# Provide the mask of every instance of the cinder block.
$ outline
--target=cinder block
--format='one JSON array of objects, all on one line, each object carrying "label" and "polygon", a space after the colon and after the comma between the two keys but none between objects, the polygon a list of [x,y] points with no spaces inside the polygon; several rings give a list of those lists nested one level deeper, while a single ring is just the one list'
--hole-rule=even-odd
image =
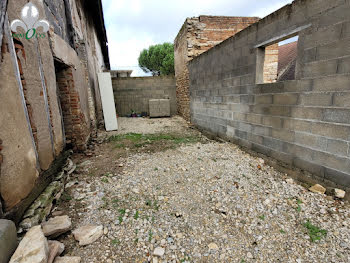
[{"label": "cinder block", "polygon": [[300,103],[301,105],[310,106],[328,106],[332,105],[332,93],[306,93],[300,95]]},{"label": "cinder block", "polygon": [[0,263],[5,263],[9,262],[10,258],[14,252],[17,246],[17,232],[15,224],[11,221],[2,219],[0,219]]},{"label": "cinder block", "polygon": [[349,172],[350,170],[350,159],[338,156],[328,153],[314,150],[313,155],[313,160],[314,162],[342,172]]},{"label": "cinder block", "polygon": [[283,128],[296,131],[309,132],[310,132],[311,128],[311,122],[303,120],[289,119],[284,119],[283,122]]},{"label": "cinder block", "polygon": [[326,151],[327,147],[327,139],[318,135],[314,135],[309,133],[304,133],[296,132],[295,135],[295,142],[300,145],[303,145],[308,146],[312,148],[321,150]]},{"label": "cinder block", "polygon": [[272,104],[273,99],[272,95],[256,95],[255,98],[255,103],[258,104]]},{"label": "cinder block", "polygon": [[350,107],[350,92],[345,92],[347,93],[335,93],[333,99],[333,105],[339,107]]},{"label": "cinder block", "polygon": [[322,120],[324,121],[331,122],[343,123],[350,124],[350,110],[346,109],[335,109],[329,108],[323,110],[323,116]]},{"label": "cinder block", "polygon": [[333,60],[320,61],[304,64],[302,68],[303,71],[302,74],[304,78],[318,77],[321,76],[333,75],[337,73],[337,63],[338,63],[337,59],[331,59]]},{"label": "cinder block", "polygon": [[298,94],[276,94],[274,95],[273,96],[273,102],[274,104],[285,105],[293,105],[297,104],[298,100]]},{"label": "cinder block", "polygon": [[271,131],[271,135],[272,137],[283,141],[292,142],[294,141],[295,133],[294,131],[290,131],[285,129],[272,129]]},{"label": "cinder block", "polygon": [[350,128],[349,126],[337,125],[327,123],[319,122],[313,122],[311,125],[311,133],[332,138],[334,138],[346,140],[350,140]]},{"label": "cinder block", "polygon": [[349,187],[350,183],[350,173],[342,172],[335,169],[327,168],[326,166],[325,171],[325,179],[329,180],[338,184],[339,185],[347,187]]},{"label": "cinder block", "polygon": [[327,152],[334,154],[341,155],[339,156],[349,157],[348,154],[349,145],[347,141],[338,140],[328,139],[327,142]]},{"label": "cinder block", "polygon": [[291,111],[291,117],[295,118],[315,120],[320,120],[322,117],[323,110],[322,108],[304,107],[293,107]]},{"label": "cinder block", "polygon": [[333,76],[314,79],[313,90],[314,91],[348,91],[350,86],[350,75],[337,75]]}]

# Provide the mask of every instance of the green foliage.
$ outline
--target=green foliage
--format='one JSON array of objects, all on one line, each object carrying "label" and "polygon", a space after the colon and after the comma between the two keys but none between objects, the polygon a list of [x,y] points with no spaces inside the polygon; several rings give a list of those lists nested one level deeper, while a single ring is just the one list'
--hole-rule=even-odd
[{"label": "green foliage", "polygon": [[153,76],[165,75],[169,75],[174,74],[175,70],[174,69],[174,45],[170,43],[161,44],[150,46],[149,49],[144,49],[140,54],[138,59],[139,65],[143,71],[147,73],[151,72]]},{"label": "green foliage", "polygon": [[304,227],[306,227],[308,231],[308,235],[309,235],[311,241],[314,242],[321,239],[321,238],[326,236],[327,234],[327,230],[321,229],[318,227],[314,225],[308,220],[305,224],[304,222]]}]

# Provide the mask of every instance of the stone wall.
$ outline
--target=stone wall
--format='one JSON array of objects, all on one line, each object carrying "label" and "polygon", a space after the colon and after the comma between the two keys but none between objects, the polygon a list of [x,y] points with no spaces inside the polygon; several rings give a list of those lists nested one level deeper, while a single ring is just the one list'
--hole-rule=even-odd
[{"label": "stone wall", "polygon": [[216,45],[245,28],[251,24],[256,22],[260,18],[252,17],[235,17],[213,16],[201,16],[197,17],[187,18],[182,27],[175,40],[175,71],[177,90],[177,95],[178,113],[187,120],[190,120],[190,111],[189,78],[187,65],[188,61]]},{"label": "stone wall", "polygon": [[[8,23],[20,18],[21,10],[29,2],[25,0],[9,0],[7,8],[8,19],[2,24],[3,15],[0,19],[1,32],[0,89],[0,137],[2,141],[1,152],[3,159],[0,169],[0,212],[6,217],[18,221],[24,211],[40,193],[51,181],[59,167],[64,161],[66,146],[65,141],[71,141],[75,150],[84,150],[91,133],[95,130],[96,118],[94,114],[99,108],[99,94],[97,82],[97,73],[109,68],[106,42],[101,5],[101,1],[92,1],[88,2],[79,0],[47,1],[34,0],[30,1],[38,10],[40,19],[49,20],[50,30],[44,33],[44,37],[26,39],[20,36],[13,37]],[[57,64],[62,65],[70,70],[64,77],[66,81],[65,92],[61,86],[62,79],[57,68]],[[61,111],[68,103],[71,120],[70,125],[64,121],[68,115],[67,110]],[[69,95],[69,101],[61,100],[66,91]],[[20,34],[25,33],[22,29],[18,28]],[[41,33],[42,29],[38,27],[37,31]],[[101,112],[95,115],[103,116]]]},{"label": "stone wall", "polygon": [[[347,188],[350,184],[350,30],[350,0],[329,1],[325,0],[297,0],[254,24],[194,59],[189,64],[191,104],[191,119],[196,126],[213,134],[277,159],[288,167],[296,167],[316,175],[319,180]],[[265,48],[295,34],[299,34],[296,68],[296,79],[290,81],[262,84],[263,69]]]},{"label": "stone wall", "polygon": [[139,114],[143,112],[149,114],[149,99],[170,99],[170,105],[171,115],[175,115],[177,113],[176,102],[176,85],[174,76],[155,76],[153,77],[146,77],[124,78],[112,78],[112,82],[114,94],[117,113],[120,116],[129,116],[133,110],[134,111]]}]

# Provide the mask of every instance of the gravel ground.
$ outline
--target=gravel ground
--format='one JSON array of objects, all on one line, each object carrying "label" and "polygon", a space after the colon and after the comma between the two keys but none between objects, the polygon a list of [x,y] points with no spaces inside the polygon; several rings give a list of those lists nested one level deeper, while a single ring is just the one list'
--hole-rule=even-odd
[{"label": "gravel ground", "polygon": [[[219,143],[203,138],[197,131],[190,129],[180,117],[169,119],[119,119],[120,131],[114,134],[133,132],[179,134],[197,136],[200,141],[177,145],[167,150],[151,152],[139,150],[122,149],[128,154],[123,157],[115,157],[114,142],[106,142],[96,146],[95,155],[90,158],[74,156],[79,167],[71,179],[70,186],[65,195],[66,201],[59,204],[57,209],[62,210],[72,218],[74,228],[90,223],[104,226],[104,236],[94,243],[80,248],[70,233],[58,239],[66,245],[66,255],[81,256],[83,262],[263,262],[350,262],[350,208],[348,204],[324,195],[312,193],[283,174],[264,164],[263,160],[249,155],[231,143]],[[155,256],[154,252],[159,252],[163,256]]]}]

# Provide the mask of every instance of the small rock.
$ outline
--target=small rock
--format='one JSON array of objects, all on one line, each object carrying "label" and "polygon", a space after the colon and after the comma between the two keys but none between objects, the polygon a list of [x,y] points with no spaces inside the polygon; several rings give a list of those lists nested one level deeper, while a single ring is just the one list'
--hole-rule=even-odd
[{"label": "small rock", "polygon": [[218,244],[212,243],[211,242],[208,246],[209,250],[217,250],[220,248],[216,245]]},{"label": "small rock", "polygon": [[53,262],[56,263],[80,263],[81,259],[80,257],[72,257],[66,256],[64,257],[57,257],[55,261]]},{"label": "small rock", "polygon": [[248,252],[247,254],[247,258],[252,259],[253,259],[253,256],[251,252]]},{"label": "small rock", "polygon": [[43,232],[45,236],[56,237],[70,230],[72,226],[72,223],[70,218],[66,215],[62,216],[57,216],[53,218],[50,218],[47,222],[43,222],[42,225]]},{"label": "small rock", "polygon": [[108,263],[113,263],[112,259],[108,259],[107,262]]},{"label": "small rock", "polygon": [[99,239],[103,234],[103,226],[86,225],[74,230],[72,233],[73,233],[74,237],[78,242],[79,240],[79,245],[84,246],[92,243]]},{"label": "small rock", "polygon": [[14,254],[13,254],[9,263],[27,262],[34,263],[47,263],[48,259],[49,251],[47,240],[40,226],[35,226],[30,229],[23,238]]},{"label": "small rock", "polygon": [[293,184],[294,182],[295,181],[291,178],[289,178],[285,180],[288,184]]},{"label": "small rock", "polygon": [[11,221],[9,220],[1,219],[0,222],[0,262],[8,262],[11,256],[15,250],[17,246],[17,239],[16,228],[15,224]]},{"label": "small rock", "polygon": [[132,191],[133,192],[137,194],[141,193],[140,192],[138,188],[133,188]]},{"label": "small rock", "polygon": [[336,197],[342,199],[345,197],[346,192],[340,189],[334,189],[335,198]]},{"label": "small rock", "polygon": [[56,257],[62,254],[65,248],[64,244],[60,242],[56,241],[53,241],[49,240],[48,243],[49,248],[49,252],[48,263],[52,263]]},{"label": "small rock", "polygon": [[64,213],[64,211],[58,211],[60,210],[52,212],[52,214],[51,215],[55,217],[58,216],[62,216]]},{"label": "small rock", "polygon": [[309,189],[311,192],[324,194],[326,191],[326,187],[325,189],[322,185],[318,184],[315,184],[315,185],[309,188]]},{"label": "small rock", "polygon": [[165,251],[165,249],[161,247],[157,247],[157,249],[156,247],[153,253],[154,256],[162,257],[164,255]]},{"label": "small rock", "polygon": [[105,236],[106,235],[108,234],[108,229],[109,228],[105,227],[103,232]]}]

